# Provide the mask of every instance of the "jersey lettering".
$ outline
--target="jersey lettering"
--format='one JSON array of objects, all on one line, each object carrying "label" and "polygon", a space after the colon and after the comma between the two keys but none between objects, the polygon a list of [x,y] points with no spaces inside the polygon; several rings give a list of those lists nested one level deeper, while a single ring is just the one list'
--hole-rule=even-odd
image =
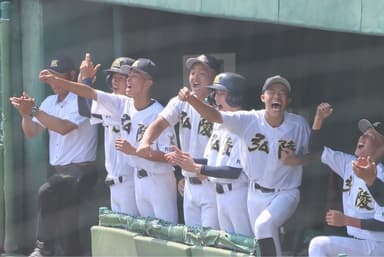
[{"label": "jersey lettering", "polygon": [[181,112],[181,122],[182,128],[186,128],[191,129],[191,127],[190,118],[188,117],[186,112]]},{"label": "jersey lettering", "polygon": [[233,142],[231,138],[232,137],[227,137],[225,140],[224,145],[224,149],[223,147],[222,154],[225,155],[230,156],[231,151],[233,147]]},{"label": "jersey lettering", "polygon": [[120,129],[118,127],[114,126],[113,125],[112,130],[114,133],[119,133],[120,131]]},{"label": "jersey lettering", "polygon": [[352,187],[352,176],[348,176],[350,177],[346,179],[344,185],[343,189],[341,190],[344,192],[350,192]]},{"label": "jersey lettering", "polygon": [[211,145],[211,150],[214,150],[218,152],[220,147],[220,144],[219,139],[217,134],[213,134],[215,135],[212,135],[211,142],[210,147]]},{"label": "jersey lettering", "polygon": [[289,141],[283,140],[279,140],[278,157],[280,160],[281,158],[281,152],[285,149],[289,149],[293,151],[296,151],[296,146],[295,142],[291,140]]},{"label": "jersey lettering", "polygon": [[369,210],[373,210],[373,208],[368,205],[372,202],[372,198],[370,194],[366,191],[359,187],[359,192],[356,198],[355,202],[355,206],[359,208]]},{"label": "jersey lettering", "polygon": [[121,121],[122,129],[125,131],[129,134],[130,134],[132,124],[131,121],[131,117],[127,114],[123,114],[121,118]]},{"label": "jersey lettering", "polygon": [[144,124],[140,123],[139,122],[136,136],[136,142],[140,142],[142,138],[147,127]]},{"label": "jersey lettering", "polygon": [[265,138],[265,136],[263,134],[257,133],[256,134],[251,140],[251,146],[248,147],[248,150],[251,152],[256,150],[261,151],[262,151],[268,154],[269,152],[269,150],[268,141],[264,140]]},{"label": "jersey lettering", "polygon": [[210,137],[213,129],[213,123],[205,119],[201,119],[199,123],[198,132],[198,134],[205,136]]}]

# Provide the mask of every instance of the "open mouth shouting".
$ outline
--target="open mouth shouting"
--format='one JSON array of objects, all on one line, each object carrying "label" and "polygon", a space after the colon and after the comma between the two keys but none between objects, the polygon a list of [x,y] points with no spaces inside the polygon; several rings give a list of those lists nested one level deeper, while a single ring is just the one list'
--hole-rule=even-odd
[{"label": "open mouth shouting", "polygon": [[280,111],[282,108],[282,104],[278,102],[274,102],[271,104],[272,110],[276,111]]}]

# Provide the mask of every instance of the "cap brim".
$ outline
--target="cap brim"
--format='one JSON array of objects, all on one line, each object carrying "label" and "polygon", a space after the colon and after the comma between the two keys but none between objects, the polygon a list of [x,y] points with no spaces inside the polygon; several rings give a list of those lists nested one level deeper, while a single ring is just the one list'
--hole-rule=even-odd
[{"label": "cap brim", "polygon": [[54,70],[50,68],[47,68],[48,71],[52,73],[61,75],[66,74],[69,72],[59,72]]},{"label": "cap brim", "polygon": [[126,75],[120,68],[109,68],[111,69],[106,69],[102,71],[106,73],[111,72],[120,73]]},{"label": "cap brim", "polygon": [[358,126],[359,128],[362,133],[365,133],[368,129],[373,128],[374,128],[374,127],[371,122],[366,119],[361,119],[360,121],[359,119]]},{"label": "cap brim", "polygon": [[129,72],[131,70],[138,72],[152,79],[152,75],[145,71],[137,68],[136,67],[128,66],[130,67],[128,71]]},{"label": "cap brim", "polygon": [[194,64],[198,63],[202,64],[208,68],[212,70],[213,70],[212,67],[211,67],[206,63],[201,61],[200,59],[196,58],[190,58],[186,60],[186,68],[190,70]]},{"label": "cap brim", "polygon": [[206,87],[208,88],[218,90],[228,91],[228,89],[222,85],[220,84],[213,84]]},{"label": "cap brim", "polygon": [[290,84],[287,84],[287,81],[283,79],[279,78],[276,78],[272,79],[272,80],[267,83],[269,84],[264,85],[262,91],[264,92],[270,85],[275,84],[281,84],[285,86],[288,90],[290,92],[291,92],[291,88]]}]

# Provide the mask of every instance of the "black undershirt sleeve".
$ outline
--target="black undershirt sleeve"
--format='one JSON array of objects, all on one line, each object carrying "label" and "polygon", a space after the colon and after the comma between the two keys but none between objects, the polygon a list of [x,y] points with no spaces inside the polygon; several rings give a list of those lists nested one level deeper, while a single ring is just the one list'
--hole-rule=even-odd
[{"label": "black undershirt sleeve", "polygon": [[206,165],[208,161],[206,158],[195,158],[193,159],[196,163]]},{"label": "black undershirt sleeve", "polygon": [[322,152],[324,145],[324,140],[322,140],[322,138],[320,130],[314,130],[312,129],[311,131],[309,143],[309,151],[312,153],[317,153]]},{"label": "black undershirt sleeve", "polygon": [[[78,96],[78,106],[79,114],[82,116],[90,118],[91,116],[91,107],[92,101],[93,100]],[[90,78],[86,78],[81,82],[89,86],[92,86],[92,79]]]},{"label": "black undershirt sleeve", "polygon": [[368,188],[370,192],[375,200],[380,206],[384,206],[384,182],[378,178],[376,176],[376,178],[373,184],[370,186]]},{"label": "black undershirt sleeve", "polygon": [[364,229],[374,231],[384,231],[384,222],[374,219],[362,219],[361,222],[361,228]]},{"label": "black undershirt sleeve", "polygon": [[201,174],[208,176],[219,178],[235,179],[239,177],[242,171],[242,168],[237,168],[226,166],[219,166],[219,167],[203,165],[201,169]]}]

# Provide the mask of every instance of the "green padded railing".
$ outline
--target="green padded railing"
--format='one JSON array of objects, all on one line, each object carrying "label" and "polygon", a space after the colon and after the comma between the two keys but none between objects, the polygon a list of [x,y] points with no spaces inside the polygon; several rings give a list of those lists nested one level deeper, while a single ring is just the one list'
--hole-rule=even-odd
[{"label": "green padded railing", "polygon": [[137,216],[131,216],[114,212],[105,207],[99,207],[99,225],[107,227],[122,228],[132,232],[139,233],[143,235],[170,241],[182,243],[187,245],[216,247],[249,254],[250,255],[260,256],[259,244],[255,238],[236,234],[232,234],[219,230],[195,226],[188,226],[180,224],[173,224],[159,219]]}]

